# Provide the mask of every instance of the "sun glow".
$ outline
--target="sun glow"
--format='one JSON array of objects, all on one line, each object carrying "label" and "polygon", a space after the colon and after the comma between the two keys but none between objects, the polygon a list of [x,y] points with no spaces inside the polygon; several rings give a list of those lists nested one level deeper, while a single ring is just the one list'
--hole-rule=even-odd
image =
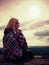
[{"label": "sun glow", "polygon": [[41,11],[39,7],[34,5],[35,6],[31,6],[29,9],[29,16],[34,19],[37,18],[39,18],[41,14]]}]

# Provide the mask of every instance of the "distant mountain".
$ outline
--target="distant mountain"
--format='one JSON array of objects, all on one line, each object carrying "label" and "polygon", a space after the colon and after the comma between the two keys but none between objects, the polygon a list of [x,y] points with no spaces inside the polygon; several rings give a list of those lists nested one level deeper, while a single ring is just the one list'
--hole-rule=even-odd
[{"label": "distant mountain", "polygon": [[49,57],[49,46],[30,46],[29,49],[31,49],[34,55],[48,55]]},{"label": "distant mountain", "polygon": [[[31,46],[27,48],[31,50],[32,50],[33,55],[43,55],[41,56],[45,55],[48,55],[49,57],[49,46]],[[4,52],[3,48],[0,48],[0,54],[4,54]]]}]

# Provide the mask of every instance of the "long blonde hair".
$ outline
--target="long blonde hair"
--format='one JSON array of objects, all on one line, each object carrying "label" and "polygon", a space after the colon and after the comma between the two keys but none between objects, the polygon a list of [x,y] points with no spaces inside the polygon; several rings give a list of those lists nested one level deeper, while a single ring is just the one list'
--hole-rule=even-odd
[{"label": "long blonde hair", "polygon": [[14,18],[11,18],[8,23],[6,27],[6,29],[12,29],[12,31],[15,27],[15,24],[18,23],[18,19]]}]

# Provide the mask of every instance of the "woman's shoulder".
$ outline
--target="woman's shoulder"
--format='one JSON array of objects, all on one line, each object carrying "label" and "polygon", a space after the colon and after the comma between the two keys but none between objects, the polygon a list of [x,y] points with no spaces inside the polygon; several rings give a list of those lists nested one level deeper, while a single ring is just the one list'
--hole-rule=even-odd
[{"label": "woman's shoulder", "polygon": [[7,34],[11,32],[13,30],[9,29],[5,29],[4,32],[4,34]]}]

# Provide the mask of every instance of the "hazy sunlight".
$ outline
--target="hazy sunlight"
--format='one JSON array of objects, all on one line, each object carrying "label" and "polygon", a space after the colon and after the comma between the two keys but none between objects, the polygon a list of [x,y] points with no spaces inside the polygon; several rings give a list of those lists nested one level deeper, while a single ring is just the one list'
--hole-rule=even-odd
[{"label": "hazy sunlight", "polygon": [[29,16],[34,19],[37,18],[39,18],[41,13],[41,11],[39,7],[35,5],[33,7],[32,5],[29,9]]}]

